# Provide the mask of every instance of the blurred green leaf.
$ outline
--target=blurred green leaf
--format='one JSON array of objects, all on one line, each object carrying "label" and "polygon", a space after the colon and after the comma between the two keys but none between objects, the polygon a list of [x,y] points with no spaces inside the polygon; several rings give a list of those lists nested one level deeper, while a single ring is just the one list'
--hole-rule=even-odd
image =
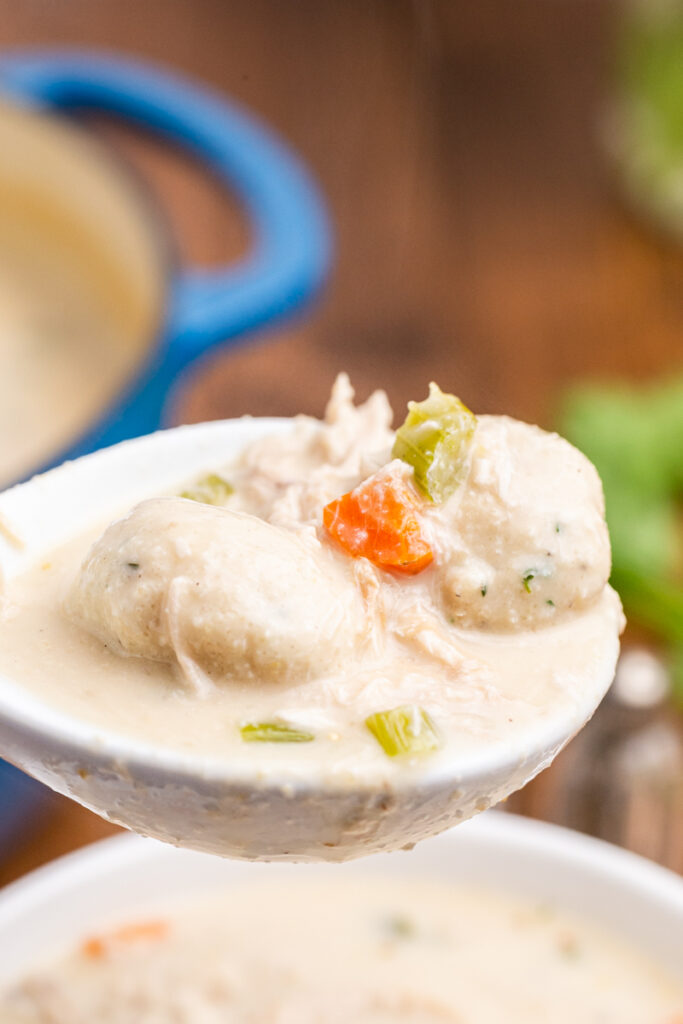
[{"label": "blurred green leaf", "polygon": [[683,645],[678,646],[674,646],[671,652],[671,670],[674,700],[680,710],[683,712]]},{"label": "blurred green leaf", "polygon": [[622,8],[621,29],[617,43],[612,124],[609,135],[608,148],[616,158],[624,190],[636,206],[653,218],[666,230],[680,235],[683,230],[683,8],[680,2],[655,2],[651,0],[630,1]]},{"label": "blurred green leaf", "polygon": [[670,644],[675,683],[683,707],[683,546],[680,499],[683,489],[683,377],[676,377],[655,386],[638,390],[621,385],[606,386],[584,385],[567,394],[560,414],[560,431],[594,462],[603,480],[613,556],[612,582],[622,597],[627,615],[647,627]]},{"label": "blurred green leaf", "polygon": [[632,570],[614,566],[611,581],[620,594],[623,600],[640,623],[660,633],[675,644],[683,647],[683,588],[660,578],[649,577]]},{"label": "blurred green leaf", "polygon": [[677,4],[656,4],[648,3],[633,4],[624,20],[618,52],[618,70],[621,88],[626,96],[643,111],[642,121],[652,143],[656,143],[661,153],[673,157],[683,155],[683,9]]}]

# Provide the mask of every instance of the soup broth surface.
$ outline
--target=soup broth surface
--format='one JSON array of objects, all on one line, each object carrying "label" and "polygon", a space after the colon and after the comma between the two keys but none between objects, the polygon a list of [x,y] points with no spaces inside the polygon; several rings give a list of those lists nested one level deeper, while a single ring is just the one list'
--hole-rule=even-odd
[{"label": "soup broth surface", "polygon": [[667,976],[635,949],[586,922],[547,906],[526,904],[492,892],[440,884],[355,877],[336,881],[267,880],[232,887],[206,905],[114,926],[104,933],[87,936],[80,947],[55,959],[0,996],[0,1020],[5,1024],[226,1024],[390,1024],[395,1021],[416,1024],[600,1024],[678,1024],[683,1008],[683,983]]}]

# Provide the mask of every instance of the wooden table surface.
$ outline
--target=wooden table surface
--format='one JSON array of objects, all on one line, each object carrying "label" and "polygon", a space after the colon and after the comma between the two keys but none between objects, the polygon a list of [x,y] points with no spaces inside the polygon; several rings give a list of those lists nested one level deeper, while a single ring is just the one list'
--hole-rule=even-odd
[{"label": "wooden table surface", "polygon": [[[210,357],[193,376],[176,414],[187,421],[251,413],[264,414],[321,413],[333,378],[340,369],[348,370],[361,398],[383,386],[399,412],[410,397],[422,397],[431,378],[462,395],[475,410],[502,412],[551,426],[558,396],[572,380],[589,375],[646,379],[683,364],[683,256],[620,208],[597,141],[609,83],[610,56],[616,8],[599,0],[416,0],[68,0],[0,0],[0,45],[57,44],[100,46],[163,61],[232,94],[280,130],[316,173],[329,200],[337,231],[337,264],[326,295],[307,320],[261,335],[256,343]],[[115,124],[97,123],[153,183],[168,213],[182,256],[203,264],[234,258],[248,246],[248,230],[238,210],[190,160]],[[33,832],[0,865],[1,883],[58,854],[113,831],[112,827],[61,798],[51,797]],[[563,759],[517,801],[518,808],[547,815],[563,771]]]}]

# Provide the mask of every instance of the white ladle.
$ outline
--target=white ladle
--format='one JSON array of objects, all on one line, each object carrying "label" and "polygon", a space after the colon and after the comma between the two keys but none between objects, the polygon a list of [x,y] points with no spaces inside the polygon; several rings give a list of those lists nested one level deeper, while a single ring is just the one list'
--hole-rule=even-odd
[{"label": "white ladle", "polygon": [[[418,768],[396,772],[391,782],[363,778],[332,785],[318,777],[312,760],[310,778],[263,771],[256,756],[250,769],[221,760],[155,746],[67,715],[41,701],[17,680],[0,675],[0,754],[31,775],[110,820],[147,836],[209,852],[248,859],[297,860],[343,860],[377,851],[408,847],[498,802],[544,768],[592,714],[612,680],[618,651],[616,631],[608,632],[573,705],[549,709],[534,726],[512,730],[509,739],[475,754],[456,749],[437,759],[425,758]],[[0,494],[0,578],[6,580],[32,566],[50,550],[145,498],[173,490],[178,484],[224,464],[256,437],[287,429],[289,420],[245,419],[173,429],[128,442],[65,465]]]}]

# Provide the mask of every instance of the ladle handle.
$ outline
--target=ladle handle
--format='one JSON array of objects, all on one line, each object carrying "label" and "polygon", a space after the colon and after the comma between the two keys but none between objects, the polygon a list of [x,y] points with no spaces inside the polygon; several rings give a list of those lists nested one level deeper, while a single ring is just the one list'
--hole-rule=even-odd
[{"label": "ladle handle", "polygon": [[216,343],[235,339],[260,326],[293,313],[316,294],[326,277],[331,261],[331,231],[319,190],[300,161],[267,127],[224,96],[153,66],[94,52],[30,50],[3,56],[0,60],[0,86],[15,99],[61,109],[94,109],[112,112],[145,127],[193,152],[224,184],[237,193],[246,208],[250,222],[251,248],[241,262],[217,270],[182,270],[174,282],[164,341],[153,368],[155,394],[140,400],[136,423],[124,429],[111,425],[97,440],[98,446],[158,427],[166,391],[181,368]]}]

